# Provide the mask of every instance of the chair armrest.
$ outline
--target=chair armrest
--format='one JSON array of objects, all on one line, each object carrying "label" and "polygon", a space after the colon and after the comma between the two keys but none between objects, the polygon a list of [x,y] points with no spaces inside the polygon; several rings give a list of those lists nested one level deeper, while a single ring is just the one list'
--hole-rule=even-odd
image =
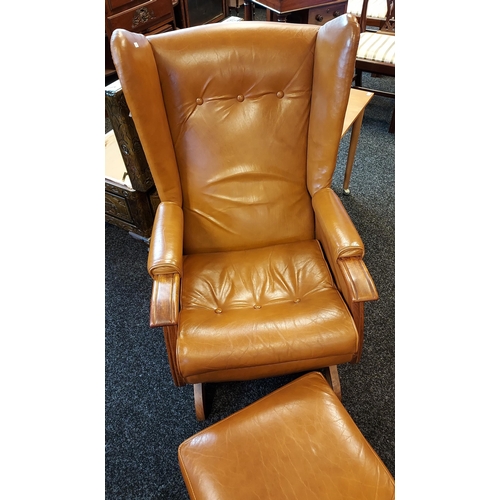
[{"label": "chair armrest", "polygon": [[155,327],[171,325],[177,325],[178,319],[180,292],[180,276],[177,272],[172,274],[162,275],[154,277],[150,311],[150,326]]},{"label": "chair armrest", "polygon": [[364,246],[358,232],[337,195],[330,188],[319,190],[312,198],[312,203],[315,214],[316,230],[316,238],[320,241],[327,260],[334,275],[337,286],[350,307],[353,302],[364,302],[378,299],[378,293],[374,283],[363,261],[364,253]]},{"label": "chair armrest", "polygon": [[158,206],[152,231],[147,266],[148,271],[153,280],[153,286],[150,310],[150,327],[177,325],[180,299],[180,284],[183,268],[183,213],[181,207],[171,202],[163,202]]},{"label": "chair armrest", "polygon": [[152,278],[161,275],[177,273],[182,277],[183,247],[183,212],[181,207],[171,202],[162,202],[158,207],[155,217],[150,242],[150,246],[147,265],[148,271]]},{"label": "chair armrest", "polygon": [[362,302],[378,300],[379,296],[372,278],[363,260],[359,258],[351,258],[343,258],[338,261],[339,270],[344,283],[343,287],[345,291],[344,296],[347,296],[350,301],[355,302]]}]

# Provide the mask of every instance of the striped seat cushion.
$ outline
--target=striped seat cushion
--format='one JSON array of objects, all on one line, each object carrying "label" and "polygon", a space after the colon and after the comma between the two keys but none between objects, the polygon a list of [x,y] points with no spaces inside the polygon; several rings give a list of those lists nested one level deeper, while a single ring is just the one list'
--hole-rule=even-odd
[{"label": "striped seat cushion", "polygon": [[[381,19],[385,19],[387,11],[387,0],[370,0],[368,4],[367,13],[367,18]],[[348,0],[347,12],[352,14],[358,17],[361,15],[363,0]]]},{"label": "striped seat cushion", "polygon": [[362,32],[360,36],[359,44],[357,54],[357,59],[363,59],[391,64],[395,64],[395,36],[391,35],[387,35],[369,32]]}]

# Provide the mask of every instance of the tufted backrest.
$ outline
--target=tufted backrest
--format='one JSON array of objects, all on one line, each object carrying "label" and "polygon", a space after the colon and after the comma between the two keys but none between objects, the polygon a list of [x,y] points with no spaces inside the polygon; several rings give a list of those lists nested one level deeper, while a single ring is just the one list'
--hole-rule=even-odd
[{"label": "tufted backrest", "polygon": [[246,249],[314,238],[314,224],[311,197],[317,190],[329,187],[334,168],[353,70],[359,30],[353,16],[342,16],[332,27],[259,22],[223,23],[196,27],[148,37],[119,30],[112,37],[112,50],[120,81],[148,160],[161,200],[180,204],[184,214],[184,253]]}]

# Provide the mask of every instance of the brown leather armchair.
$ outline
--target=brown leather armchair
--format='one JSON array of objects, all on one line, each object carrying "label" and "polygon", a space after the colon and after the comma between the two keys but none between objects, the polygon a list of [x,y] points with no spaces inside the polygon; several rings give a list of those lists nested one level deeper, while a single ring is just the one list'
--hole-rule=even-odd
[{"label": "brown leather armchair", "polygon": [[350,13],[321,26],[263,22],[217,23],[148,37],[116,29],[110,43],[119,78],[150,167],[161,202],[156,213],[147,266],[153,281],[150,325],[163,327],[173,380],[176,385],[194,384],[197,419],[205,419],[202,383],[245,380],[323,369],[337,394],[341,395],[336,364],[359,361],[363,342],[364,302],[378,299],[376,288],[363,261],[364,249],[360,236],[331,185],[354,68],[360,28]]}]

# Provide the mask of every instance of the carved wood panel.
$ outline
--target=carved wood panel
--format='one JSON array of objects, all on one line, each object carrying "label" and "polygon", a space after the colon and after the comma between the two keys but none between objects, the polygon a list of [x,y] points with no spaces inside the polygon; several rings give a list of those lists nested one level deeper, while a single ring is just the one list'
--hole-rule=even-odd
[{"label": "carved wood panel", "polygon": [[126,168],[133,188],[138,191],[147,191],[155,185],[140,141],[126,101],[121,88],[120,82],[116,81],[105,88],[105,101],[107,114],[109,118]]}]

